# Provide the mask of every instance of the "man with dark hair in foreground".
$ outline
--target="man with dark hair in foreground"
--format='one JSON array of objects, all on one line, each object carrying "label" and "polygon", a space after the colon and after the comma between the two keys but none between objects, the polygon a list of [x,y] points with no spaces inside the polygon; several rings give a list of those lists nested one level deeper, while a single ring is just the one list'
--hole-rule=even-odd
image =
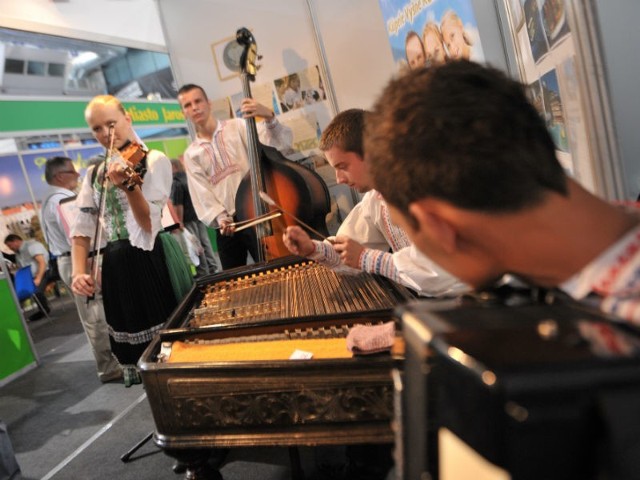
[{"label": "man with dark hair in foreground", "polygon": [[452,274],[474,287],[484,287],[509,272],[530,283],[546,287],[558,287],[577,300],[593,299],[602,310],[632,323],[640,324],[640,216],[635,212],[609,203],[590,193],[564,172],[555,155],[555,147],[543,121],[528,100],[521,85],[497,70],[466,61],[457,61],[426,70],[421,69],[391,81],[384,90],[367,122],[365,134],[365,156],[370,165],[375,187],[390,205],[394,219],[421,251]]}]

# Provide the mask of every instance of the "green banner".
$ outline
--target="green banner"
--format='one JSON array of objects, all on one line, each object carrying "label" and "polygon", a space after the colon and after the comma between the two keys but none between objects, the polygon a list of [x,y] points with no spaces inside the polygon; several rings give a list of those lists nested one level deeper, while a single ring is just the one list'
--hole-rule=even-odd
[{"label": "green banner", "polygon": [[[60,129],[87,129],[84,119],[84,111],[88,101],[62,100],[0,100],[0,134],[5,133],[37,131],[54,131]],[[124,107],[131,116],[136,127],[146,126],[185,125],[185,119],[178,102],[123,102]]]},{"label": "green banner", "polygon": [[35,356],[31,349],[31,346],[19,314],[18,307],[15,303],[10,289],[9,280],[1,277],[0,282],[0,380],[1,380],[35,362]]}]

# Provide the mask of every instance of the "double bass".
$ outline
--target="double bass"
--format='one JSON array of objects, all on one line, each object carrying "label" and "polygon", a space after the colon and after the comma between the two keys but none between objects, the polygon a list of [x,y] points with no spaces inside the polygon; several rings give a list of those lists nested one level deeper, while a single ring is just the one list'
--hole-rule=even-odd
[{"label": "double bass", "polygon": [[[277,149],[260,143],[254,118],[246,118],[249,165],[249,171],[240,184],[236,197],[236,213],[239,221],[252,219],[269,213],[274,207],[267,205],[260,196],[260,192],[266,192],[283,211],[283,215],[270,221],[258,224],[256,230],[260,258],[253,260],[260,262],[290,255],[281,238],[287,226],[297,224],[296,217],[324,236],[329,235],[326,225],[326,216],[330,210],[330,198],[327,186],[317,173],[283,156]],[[240,64],[243,93],[246,98],[251,98],[250,81],[254,81],[257,68],[257,45],[251,32],[246,28],[240,28],[236,34],[236,42],[244,48],[240,58]],[[316,232],[306,229],[312,238],[318,238]]]}]

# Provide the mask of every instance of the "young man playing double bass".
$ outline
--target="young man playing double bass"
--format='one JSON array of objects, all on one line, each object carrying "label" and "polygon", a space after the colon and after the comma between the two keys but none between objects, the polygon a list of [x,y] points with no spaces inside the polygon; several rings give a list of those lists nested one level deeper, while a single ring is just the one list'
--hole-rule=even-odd
[{"label": "young man playing double bass", "polygon": [[[202,88],[193,84],[186,84],[178,90],[178,99],[185,117],[192,122],[196,130],[196,137],[184,154],[184,164],[187,175],[189,189],[196,212],[200,220],[209,226],[219,228],[218,243],[218,250],[223,270],[245,265],[248,252],[254,259],[258,258],[256,234],[252,228],[236,233],[233,225],[235,212],[236,196],[240,183],[249,169],[249,155],[247,145],[246,123],[244,119],[233,119],[220,121],[213,115],[211,104]],[[257,124],[258,135],[261,143],[274,147],[283,152],[290,150],[293,137],[291,129],[279,123],[272,110],[249,97],[242,100],[241,109],[244,118],[261,117],[266,120]]]}]

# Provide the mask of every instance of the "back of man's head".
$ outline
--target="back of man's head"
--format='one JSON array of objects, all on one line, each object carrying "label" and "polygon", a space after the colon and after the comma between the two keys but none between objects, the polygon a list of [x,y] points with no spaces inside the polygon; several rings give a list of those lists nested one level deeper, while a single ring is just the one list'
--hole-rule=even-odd
[{"label": "back of man's head", "polygon": [[529,102],[521,85],[500,71],[467,61],[455,61],[440,66],[413,71],[390,82],[367,119],[364,146],[375,186],[387,201],[406,213],[411,203],[424,197],[437,197],[461,208],[490,212],[513,212],[539,203],[550,190],[565,195],[567,191],[566,175],[555,156],[555,146],[540,115]]},{"label": "back of man's head", "polygon": [[55,178],[58,173],[67,169],[67,163],[72,161],[70,158],[62,156],[57,156],[47,159],[45,166],[45,179],[48,184],[51,185],[55,183]]},{"label": "back of man's head", "polygon": [[335,116],[323,132],[320,140],[319,147],[322,151],[327,151],[334,147],[337,147],[346,152],[353,152],[363,157],[363,136],[365,111],[361,109],[350,109],[342,112]]},{"label": "back of man's head", "polygon": [[23,239],[19,235],[11,233],[6,236],[4,240],[4,243],[7,244],[15,241],[18,240],[22,241]]}]

